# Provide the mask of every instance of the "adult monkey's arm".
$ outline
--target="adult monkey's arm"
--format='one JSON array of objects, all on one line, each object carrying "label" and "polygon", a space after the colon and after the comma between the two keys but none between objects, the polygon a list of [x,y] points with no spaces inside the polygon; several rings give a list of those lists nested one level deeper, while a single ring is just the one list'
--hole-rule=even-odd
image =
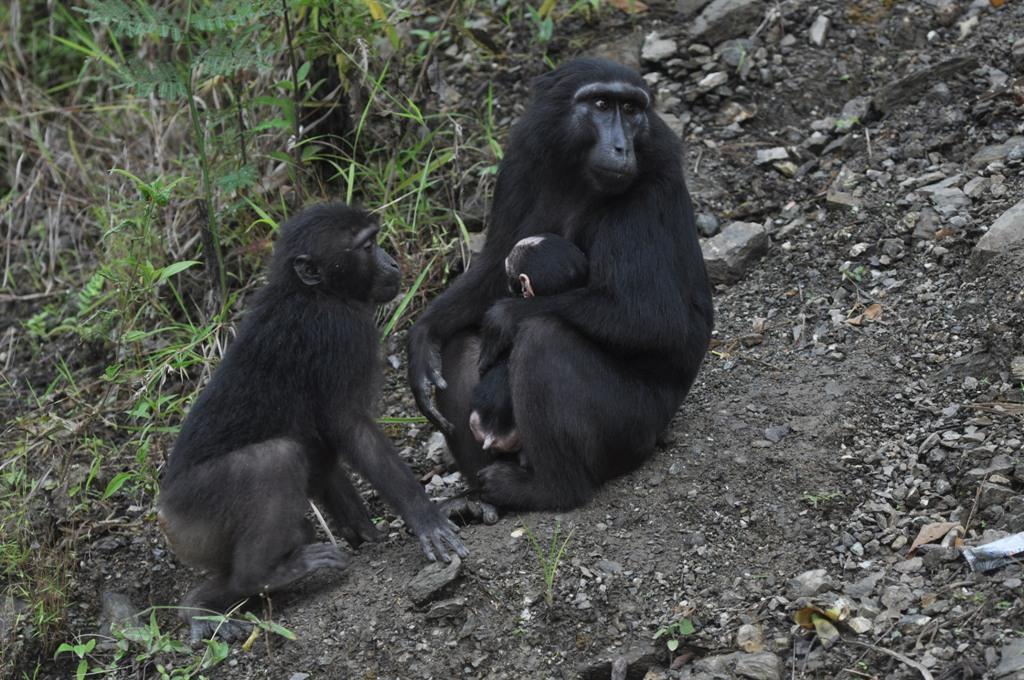
[{"label": "adult monkey's arm", "polygon": [[480,255],[477,261],[446,290],[431,303],[409,332],[407,341],[408,379],[418,408],[433,424],[446,434],[452,434],[452,425],[438,410],[433,401],[432,387],[443,391],[448,387],[442,375],[441,348],[453,335],[468,328],[479,328],[487,309],[502,296],[504,277],[503,267],[491,262],[486,252]]}]

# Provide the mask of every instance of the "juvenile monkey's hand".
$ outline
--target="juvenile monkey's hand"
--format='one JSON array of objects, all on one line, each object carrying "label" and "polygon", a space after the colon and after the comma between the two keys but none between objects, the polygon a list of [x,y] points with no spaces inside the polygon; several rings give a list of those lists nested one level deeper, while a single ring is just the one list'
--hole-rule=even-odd
[{"label": "juvenile monkey's hand", "polygon": [[513,312],[515,303],[522,302],[516,299],[507,299],[496,302],[485,314],[481,331],[481,345],[478,363],[479,370],[481,375],[485,373],[497,363],[499,359],[511,349],[515,336],[518,324]]},{"label": "juvenile monkey's hand", "polygon": [[415,325],[409,334],[407,343],[408,379],[416,403],[421,412],[446,435],[451,435],[454,426],[438,411],[433,401],[433,387],[442,390],[447,389],[447,384],[442,375],[442,364],[440,343],[430,337],[429,331]]},{"label": "juvenile monkey's hand", "polygon": [[451,562],[451,552],[462,558],[466,557],[469,553],[458,534],[458,529],[456,525],[440,513],[438,506],[434,505],[434,509],[436,517],[420,526],[413,529],[428,560],[435,562],[439,556],[445,563]]}]

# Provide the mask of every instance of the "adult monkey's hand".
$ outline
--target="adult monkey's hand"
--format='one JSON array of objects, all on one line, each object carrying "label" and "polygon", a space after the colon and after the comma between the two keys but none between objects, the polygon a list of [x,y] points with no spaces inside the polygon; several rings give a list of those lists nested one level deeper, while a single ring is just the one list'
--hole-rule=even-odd
[{"label": "adult monkey's hand", "polygon": [[408,370],[408,379],[416,403],[421,412],[440,430],[446,435],[451,435],[454,427],[438,410],[434,404],[432,387],[442,391],[448,388],[442,374],[441,343],[431,337],[430,329],[421,324],[417,324],[410,330],[407,342]]}]

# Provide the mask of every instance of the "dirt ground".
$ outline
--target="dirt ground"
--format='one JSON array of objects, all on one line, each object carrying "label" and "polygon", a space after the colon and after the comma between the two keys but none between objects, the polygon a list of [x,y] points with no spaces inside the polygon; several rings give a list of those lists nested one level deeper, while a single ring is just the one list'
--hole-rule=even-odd
[{"label": "dirt ground", "polygon": [[[631,22],[618,17],[584,33],[584,47],[638,62],[686,141],[691,191],[704,224],[761,223],[772,237],[767,255],[750,262],[738,283],[716,287],[716,343],[671,429],[670,441],[639,471],[610,483],[586,507],[572,512],[505,515],[495,526],[466,526],[461,533],[471,552],[450,583],[416,606],[411,583],[426,564],[415,540],[397,527],[385,543],[358,548],[346,573],[319,573],[291,592],[273,597],[271,617],[297,635],[294,641],[262,636],[247,652],[237,645],[211,678],[538,678],[1023,678],[1024,596],[1021,564],[974,574],[949,541],[909,553],[921,527],[938,522],[958,523],[969,545],[1024,530],[1024,375],[1014,375],[1010,364],[1024,353],[1024,249],[1010,249],[982,262],[971,251],[990,223],[1024,196],[1024,149],[1010,148],[983,165],[971,161],[978,150],[1024,132],[1024,2],[917,0],[905,2],[768,2],[733,37],[757,35],[736,54],[687,36],[693,20],[672,7],[655,7]],[[82,550],[71,629],[96,630],[102,591],[125,593],[137,606],[172,605],[196,576],[167,553],[146,508],[124,508],[132,533],[105,536]],[[810,602],[834,603],[840,597],[849,611],[832,646],[794,623],[794,613]],[[389,431],[416,472],[426,475],[443,458],[430,431],[420,426],[393,426]],[[552,605],[545,603],[543,571],[523,525],[546,546],[557,526],[567,546],[553,582]],[[508,64],[467,65],[456,56],[442,54],[455,90],[472,78],[525,79]],[[386,415],[413,415],[397,340],[383,407]],[[677,41],[674,53],[640,61],[640,47],[652,30]],[[694,626],[671,653],[656,631],[683,618]],[[459,490],[459,480],[442,472],[427,488],[437,498]],[[785,146],[789,163],[755,164],[756,151]],[[830,19],[822,46],[811,41],[812,27],[822,14]],[[950,72],[928,70],[954,56],[974,59]],[[68,677],[71,667],[47,666],[41,677]],[[721,71],[728,80],[710,90],[702,79]],[[519,86],[498,97],[521,103],[526,90]],[[857,97],[875,97],[873,107],[847,107]],[[921,71],[923,84],[890,85]],[[928,189],[946,180],[959,194]],[[376,513],[392,517],[367,488]],[[629,669],[613,673],[611,663],[621,656]]]}]

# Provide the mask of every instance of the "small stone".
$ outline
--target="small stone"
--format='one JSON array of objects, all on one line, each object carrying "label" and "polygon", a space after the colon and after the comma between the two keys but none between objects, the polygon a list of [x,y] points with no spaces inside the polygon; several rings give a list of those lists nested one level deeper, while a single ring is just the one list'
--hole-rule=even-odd
[{"label": "small stone", "polygon": [[914,558],[908,559],[898,563],[895,566],[896,571],[904,573],[913,573],[921,570],[923,563],[922,557],[915,557]]},{"label": "small stone", "polygon": [[983,168],[992,163],[1003,161],[1018,147],[1024,147],[1024,136],[1012,136],[1004,142],[983,147],[972,156],[968,163],[969,167],[975,169]]},{"label": "small stone", "polygon": [[936,210],[943,215],[951,215],[961,210],[970,206],[971,202],[970,198],[960,189],[955,187],[946,187],[937,189],[931,193],[931,198]]},{"label": "small stone", "polygon": [[733,283],[741,278],[750,264],[769,249],[769,236],[761,225],[755,223],[733,222],[728,225],[717,235],[705,241],[702,247],[704,260],[708,275],[712,283]]},{"label": "small stone", "polygon": [[728,82],[728,74],[722,70],[718,72],[710,73],[700,80],[697,85],[698,89],[704,92],[707,92],[716,88]]},{"label": "small stone", "polygon": [[809,36],[810,42],[816,46],[820,47],[824,44],[830,23],[829,17],[822,15],[818,15],[809,30]]},{"label": "small stone", "polygon": [[712,214],[706,213],[697,213],[696,218],[696,225],[700,234],[705,237],[710,237],[719,233],[720,227],[718,220]]},{"label": "small stone", "polygon": [[999,665],[993,670],[993,677],[998,678],[1007,678],[1013,676],[1007,680],[1015,680],[1018,674],[1024,673],[1024,638],[1013,638],[1005,641],[1000,652],[1000,660]]},{"label": "small stone", "polygon": [[101,595],[100,636],[110,636],[113,631],[140,625],[137,614],[141,610],[133,604],[127,594],[111,591],[102,591]]},{"label": "small stone", "polygon": [[1007,486],[989,481],[981,484],[978,499],[979,508],[985,508],[997,505],[1002,505],[1015,496],[1015,492]]},{"label": "small stone", "polygon": [[831,578],[827,573],[825,569],[816,569],[803,572],[786,583],[787,595],[792,599],[800,597],[812,597],[828,590],[832,587],[833,583]]},{"label": "small stone", "polygon": [[906,635],[918,635],[922,630],[933,618],[922,614],[908,614],[899,620],[897,627]]},{"label": "small stone", "polygon": [[14,623],[19,620],[19,615],[26,611],[28,607],[27,603],[20,599],[9,596],[0,596],[0,639],[6,640],[14,629]]},{"label": "small stone", "polygon": [[430,606],[425,616],[428,620],[433,620],[451,617],[458,615],[465,609],[466,600],[463,598],[454,598],[452,599],[444,600],[437,602]]},{"label": "small stone", "polygon": [[1008,250],[1012,244],[1024,241],[1024,198],[1006,211],[990,225],[987,231],[979,240],[973,251],[973,256],[979,260],[984,260],[994,255]]},{"label": "small stone", "polygon": [[748,653],[754,653],[763,651],[764,647],[764,642],[763,631],[759,626],[752,624],[744,624],[738,629],[736,643],[739,648]]},{"label": "small stone", "polygon": [[970,180],[964,185],[963,190],[966,195],[973,199],[980,198],[990,186],[991,180],[986,177],[975,177]]},{"label": "small stone", "polygon": [[748,58],[752,51],[752,44],[750,40],[745,38],[740,38],[726,41],[719,46],[718,53],[723,63],[732,68],[736,68],[747,62]]},{"label": "small stone", "polygon": [[702,9],[711,1],[709,0],[677,0],[676,6],[676,10],[684,19],[692,16]]},{"label": "small stone", "polygon": [[434,462],[441,462],[444,458],[448,451],[444,435],[440,432],[434,432],[429,438],[426,445],[426,457]]},{"label": "small stone", "polygon": [[787,424],[780,424],[782,425],[777,425],[766,428],[764,432],[765,438],[773,443],[777,443],[792,431],[791,427]]},{"label": "small stone", "polygon": [[836,132],[845,132],[855,125],[867,122],[870,118],[871,98],[867,96],[861,96],[850,100],[844,105],[839,118],[836,122]]},{"label": "small stone", "polygon": [[290,675],[288,680],[307,680],[311,677],[309,673],[297,672]]},{"label": "small stone", "polygon": [[870,631],[872,628],[872,624],[871,620],[865,617],[860,616],[849,619],[846,623],[847,625],[855,634],[863,634]]},{"label": "small stone", "polygon": [[781,680],[783,669],[782,660],[776,655],[767,651],[751,654],[741,654],[737,655],[734,671],[736,676],[753,680]]},{"label": "small stone", "polygon": [[439,561],[428,565],[409,581],[405,589],[416,606],[424,606],[439,596],[442,590],[455,581],[459,576],[462,562],[458,556],[453,556],[449,565]]},{"label": "small stone", "polygon": [[668,60],[677,54],[678,48],[676,41],[668,38],[663,38],[656,32],[652,32],[645,37],[644,43],[641,52],[642,59],[646,61],[657,62]]},{"label": "small stone", "polygon": [[863,200],[847,192],[829,191],[826,196],[826,200],[831,204],[844,208],[857,209],[863,207]]},{"label": "small stone", "polygon": [[768,149],[758,149],[756,153],[755,162],[756,165],[760,165],[776,161],[785,160],[789,158],[788,151],[783,147],[775,147]]},{"label": "small stone", "polygon": [[731,38],[748,35],[763,18],[766,4],[763,0],[713,0],[691,23],[690,34],[692,41],[710,44],[717,44]]},{"label": "small stone", "polygon": [[915,101],[936,82],[950,78],[958,74],[971,71],[978,66],[978,57],[954,57],[929,65],[902,78],[881,89],[874,97],[872,103],[875,109],[884,113],[897,106]]}]

